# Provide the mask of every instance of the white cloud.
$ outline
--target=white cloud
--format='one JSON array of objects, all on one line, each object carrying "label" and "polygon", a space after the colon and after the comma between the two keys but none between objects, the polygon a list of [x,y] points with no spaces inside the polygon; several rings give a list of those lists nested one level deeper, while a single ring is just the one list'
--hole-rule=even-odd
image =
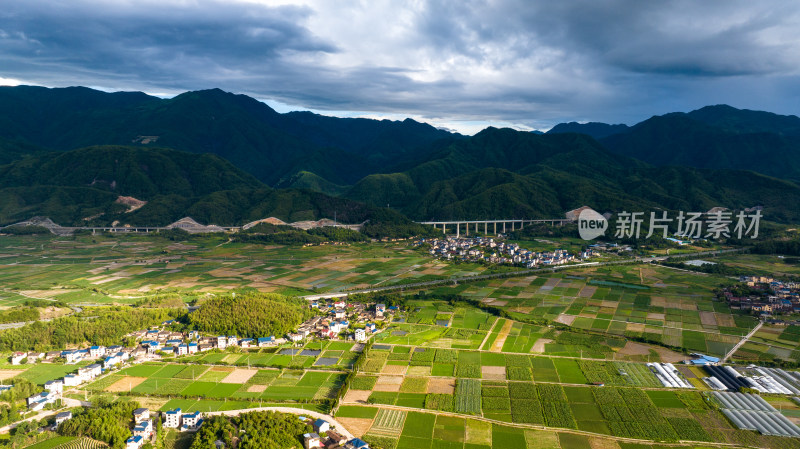
[{"label": "white cloud", "polygon": [[22,81],[17,79],[0,77],[0,86],[16,86],[24,84],[27,84]]}]

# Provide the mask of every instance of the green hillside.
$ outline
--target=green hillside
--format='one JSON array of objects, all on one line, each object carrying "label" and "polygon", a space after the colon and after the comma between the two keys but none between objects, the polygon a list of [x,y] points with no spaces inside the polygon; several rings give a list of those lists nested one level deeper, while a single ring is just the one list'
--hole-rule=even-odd
[{"label": "green hillside", "polygon": [[[408,220],[401,215],[342,198],[337,198],[308,190],[270,188],[225,160],[210,154],[195,154],[166,149],[113,146],[103,146],[29,157],[0,167],[0,224],[10,224],[36,216],[45,216],[62,225],[108,225],[114,221],[134,225],[166,225],[189,215],[199,222],[223,225],[238,225],[269,217],[276,217],[287,222],[336,217],[342,223],[360,223],[367,221],[408,225]],[[128,206],[117,202],[120,195],[148,202],[139,209],[128,212]]]},{"label": "green hillside", "polygon": [[33,157],[0,167],[0,187],[40,186],[47,185],[53,186],[90,187],[148,200],[156,195],[175,194],[183,196],[205,195],[220,190],[263,187],[261,182],[233,166],[230,162],[210,154],[193,154],[174,150],[117,146],[97,146],[60,153],[49,153]]},{"label": "green hillside", "polygon": [[659,209],[706,210],[716,206],[739,208],[763,205],[772,219],[789,220],[800,218],[800,188],[796,184],[745,171],[721,170],[703,170],[682,167],[656,168],[633,159],[611,153],[590,137],[577,134],[538,135],[505,129],[487,129],[470,139],[457,142],[425,163],[401,173],[368,176],[344,195],[372,204],[382,204],[389,201],[414,219],[476,219],[498,217],[561,217],[565,211],[587,204],[601,210],[650,210]]},{"label": "green hillside", "polygon": [[280,180],[275,187],[280,188],[289,188],[304,189],[324,193],[331,195],[339,195],[345,191],[346,187],[335,184],[311,172],[302,170],[287,178]]}]

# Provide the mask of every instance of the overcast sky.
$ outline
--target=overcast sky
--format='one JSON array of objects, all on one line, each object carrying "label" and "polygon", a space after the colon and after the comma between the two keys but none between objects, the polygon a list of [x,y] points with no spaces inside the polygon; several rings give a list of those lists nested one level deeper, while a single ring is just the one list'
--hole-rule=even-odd
[{"label": "overcast sky", "polygon": [[800,104],[800,1],[671,1],[559,0],[349,1],[51,0],[4,0],[0,9],[0,84],[31,84],[52,87],[82,85],[109,91],[137,90],[168,97],[185,91],[215,87],[261,99],[280,111],[303,109],[332,115],[398,118],[409,117],[471,134],[488,125],[544,130],[562,121],[597,121],[632,124],[654,115],[718,104],[796,115]]}]

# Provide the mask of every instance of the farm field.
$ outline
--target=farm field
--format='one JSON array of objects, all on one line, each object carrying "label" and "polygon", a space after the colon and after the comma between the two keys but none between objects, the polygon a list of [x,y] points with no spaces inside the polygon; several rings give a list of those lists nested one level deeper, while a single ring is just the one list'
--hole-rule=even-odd
[{"label": "farm field", "polygon": [[800,360],[800,326],[793,325],[789,326],[778,326],[764,325],[743,345],[733,354],[733,360],[769,362],[776,360],[784,360],[795,361]]},{"label": "farm field", "polygon": [[[342,406],[335,417],[342,422],[357,422],[363,431],[362,438],[379,443],[384,447],[397,448],[425,448],[492,449],[572,449],[576,448],[641,449],[657,449],[673,447],[701,448],[703,444],[674,444],[665,447],[657,443],[628,443],[616,440],[612,436],[575,434],[564,431],[512,427],[495,422],[463,416],[458,416],[360,406]],[[756,443],[768,445],[763,447],[782,447],[778,438],[756,438]],[[581,414],[588,417],[599,416],[599,409],[588,407]],[[689,432],[681,425],[684,421],[679,418],[671,418],[687,437]],[[581,410],[582,402],[571,402],[571,406]],[[699,432],[704,431],[703,427],[691,429]],[[592,423],[591,419],[579,422]],[[577,401],[586,399],[576,396]]]},{"label": "farm field", "polygon": [[251,407],[255,404],[266,402],[302,402],[327,399],[335,397],[344,380],[345,374],[340,372],[282,369],[254,369],[188,364],[154,363],[146,363],[133,366],[105,376],[86,386],[87,390],[100,394],[109,393],[136,395],[147,395],[168,398],[185,398],[183,400],[211,399],[244,403],[246,407],[233,407],[233,409]]},{"label": "farm field", "polygon": [[[697,448],[704,443],[781,449],[800,448],[800,442],[735,429],[701,390],[677,390],[664,387],[644,362],[681,362],[694,352],[722,356],[756,325],[756,319],[733,311],[714,297],[714,289],[729,279],[643,264],[606,267],[585,267],[511,278],[456,284],[388,299],[404,306],[370,340],[366,354],[351,341],[314,341],[294,346],[213,351],[128,366],[66,393],[69,397],[93,401],[132,398],[154,410],[219,411],[281,405],[325,412],[333,411],[365,437],[387,448],[518,448],[656,449],[659,443],[689,441]],[[60,300],[72,304],[132,304],[158,292],[178,293],[183,301],[244,287],[290,294],[307,294],[485,272],[487,268],[474,264],[451,264],[434,260],[405,242],[293,248],[235,244],[222,237],[204,237],[179,243],[151,236],[81,236],[74,238],[14,237],[0,243],[0,256],[14,258],[17,264],[0,265],[0,309],[33,298]],[[736,361],[800,360],[800,326],[764,326],[733,355]],[[42,364],[15,366],[0,363],[0,372],[5,379],[24,378],[40,385],[76,370],[80,365]],[[800,423],[800,405],[771,398],[790,419]],[[767,266],[781,262],[747,254],[740,263]],[[696,386],[702,385],[700,370],[679,366]]]},{"label": "farm field", "polygon": [[[500,423],[580,430],[599,436],[657,441],[725,442],[736,445],[753,437],[766,447],[782,447],[779,439],[736,430],[697,390],[675,390],[663,387],[644,363],[636,362],[549,357],[540,355],[423,347],[424,352],[418,352],[419,346],[373,345],[367,354],[364,373],[356,376],[342,402],[344,410],[360,410],[359,405],[402,407],[411,416],[411,409],[433,413],[456,414],[462,421],[472,416]],[[401,432],[396,447],[414,447],[418,444],[428,447],[424,441],[407,440],[404,444]],[[427,354],[424,359],[408,366],[410,354]],[[800,406],[787,406],[795,418],[800,417]],[[371,432],[375,436],[387,437],[387,431]],[[392,365],[391,360],[402,356],[402,364]],[[604,383],[605,387],[596,387],[592,383]],[[399,431],[396,423],[394,434]]]},{"label": "farm field", "polygon": [[358,352],[351,350],[355,347],[355,343],[322,341],[310,343],[301,348],[276,347],[256,349],[247,349],[237,353],[223,352],[213,352],[193,355],[183,356],[176,360],[182,363],[194,363],[212,365],[227,365],[241,367],[268,367],[285,368],[289,367],[300,369],[320,366],[324,360],[326,368],[333,368],[346,369],[350,368],[358,356]]},{"label": "farm field", "polygon": [[14,260],[13,264],[0,264],[0,306],[11,307],[32,298],[52,299],[72,303],[106,304],[117,303],[132,303],[159,290],[165,290],[186,295],[186,300],[208,292],[224,292],[236,288],[250,287],[261,291],[288,294],[303,294],[366,287],[376,284],[387,285],[398,282],[483,273],[485,268],[476,264],[453,265],[438,261],[411,249],[404,243],[369,243],[335,246],[291,247],[234,243],[228,242],[226,236],[205,236],[178,243],[152,235],[119,235],[114,236],[103,235],[66,237],[44,236],[6,236],[0,240],[0,260]]},{"label": "farm field", "polygon": [[[642,266],[623,265],[621,266],[567,269],[547,276],[531,276],[478,282],[434,289],[433,293],[461,295],[504,310],[523,321],[533,319],[555,321],[574,328],[624,337],[632,337],[675,347],[681,347],[708,354],[723,355],[756,325],[756,319],[732,312],[726,304],[715,300],[712,290],[727,280],[723,277],[690,273],[653,265]],[[535,329],[528,330],[517,324],[510,336],[503,341],[502,351],[527,352],[532,349],[546,353],[567,355],[574,352],[548,341],[536,345],[524,337],[531,335],[538,336]],[[498,338],[499,331],[492,330],[489,339],[493,341]]]}]

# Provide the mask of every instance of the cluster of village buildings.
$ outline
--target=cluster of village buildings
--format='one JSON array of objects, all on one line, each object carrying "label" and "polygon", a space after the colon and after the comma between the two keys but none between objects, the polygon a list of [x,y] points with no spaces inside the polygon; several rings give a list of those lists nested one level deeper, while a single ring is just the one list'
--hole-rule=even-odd
[{"label": "cluster of village buildings", "polygon": [[440,259],[449,260],[457,260],[473,262],[485,262],[495,264],[511,264],[520,265],[530,268],[541,266],[559,265],[578,260],[586,260],[599,254],[592,249],[586,250],[577,255],[573,255],[562,249],[557,249],[551,252],[538,252],[520,248],[519,244],[497,241],[493,238],[481,237],[452,237],[440,238],[422,239],[415,242],[415,246],[430,245],[429,254]]},{"label": "cluster of village buildings", "polygon": [[[138,408],[133,411],[134,427],[132,431],[132,435],[126,442],[126,449],[139,449],[154,437],[154,419],[158,419],[157,412],[154,412],[152,418],[149,409],[145,408]],[[203,417],[202,413],[198,411],[191,413],[182,413],[181,408],[167,411],[161,413],[164,420],[163,425],[164,428],[180,429],[182,431],[195,431],[201,427],[203,423]]]},{"label": "cluster of village buildings", "polygon": [[[396,307],[387,307],[383,304],[347,303],[346,299],[336,299],[328,301],[314,300],[308,305],[319,312],[316,316],[301,324],[296,331],[279,338],[272,336],[256,338],[239,338],[235,336],[201,336],[196,330],[185,333],[163,330],[164,326],[171,325],[172,321],[162,322],[162,329],[141,330],[127,334],[139,341],[135,347],[111,346],[94,346],[84,349],[73,349],[43,353],[37,352],[14,352],[11,357],[12,364],[43,362],[53,362],[57,359],[63,359],[68,365],[84,361],[96,362],[79,368],[77,372],[45,383],[44,391],[26,399],[30,411],[38,411],[60,399],[65,388],[78,386],[92,381],[98,376],[131,360],[140,361],[158,357],[160,352],[172,352],[176,357],[215,349],[224,350],[229,347],[251,348],[276,346],[291,342],[301,342],[308,338],[332,339],[342,337],[359,342],[366,342],[371,335],[380,331],[376,324],[395,311]],[[363,325],[350,333],[351,321]]]},{"label": "cluster of village buildings", "polygon": [[759,293],[742,296],[737,296],[729,289],[723,289],[723,294],[732,309],[747,311],[762,317],[768,317],[774,314],[787,314],[800,312],[800,283],[786,282],[763,276],[741,276],[740,281]]}]

